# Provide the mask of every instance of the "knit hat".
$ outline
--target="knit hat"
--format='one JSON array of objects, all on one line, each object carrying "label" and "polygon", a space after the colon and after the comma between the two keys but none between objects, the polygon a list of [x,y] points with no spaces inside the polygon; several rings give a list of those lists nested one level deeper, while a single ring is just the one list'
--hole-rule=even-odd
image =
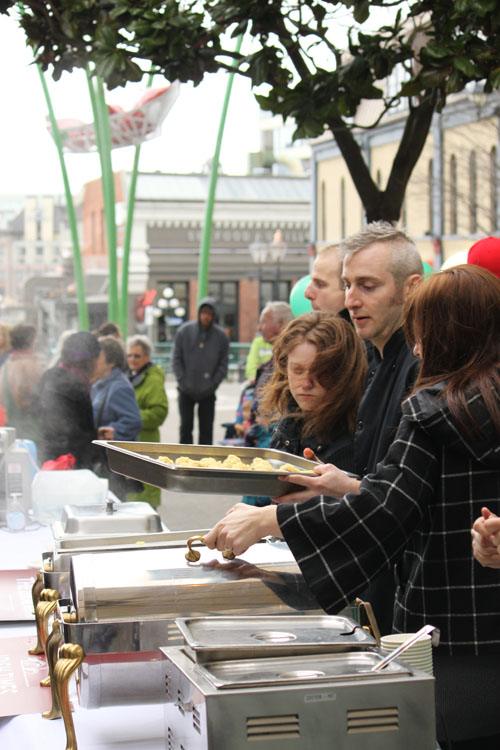
[{"label": "knit hat", "polygon": [[97,358],[100,352],[101,348],[96,336],[86,331],[80,331],[69,336],[64,343],[61,354],[61,361],[66,364],[80,362]]},{"label": "knit hat", "polygon": [[500,279],[500,238],[489,236],[478,241],[469,249],[467,263],[479,266],[489,271]]}]

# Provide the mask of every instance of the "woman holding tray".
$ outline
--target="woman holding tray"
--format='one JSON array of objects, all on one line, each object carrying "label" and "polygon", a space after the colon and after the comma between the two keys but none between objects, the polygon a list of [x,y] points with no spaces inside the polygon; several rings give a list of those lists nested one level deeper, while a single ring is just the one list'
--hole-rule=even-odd
[{"label": "woman holding tray", "polygon": [[[402,417],[395,440],[375,472],[358,483],[332,465],[316,467],[316,477],[293,475],[286,478],[307,490],[302,494],[315,496],[302,502],[287,502],[287,496],[279,497],[279,504],[260,509],[237,505],[204,537],[209,548],[230,549],[238,556],[264,535],[283,536],[289,545],[313,594],[326,612],[334,614],[358,595],[376,575],[396,564],[398,581],[393,614],[393,629],[397,632],[415,632],[426,623],[440,628],[441,640],[434,657],[438,740],[445,749],[477,750],[500,747],[500,715],[498,711],[498,685],[500,681],[500,570],[483,567],[474,561],[469,529],[484,507],[500,516],[500,280],[483,269],[471,265],[454,267],[433,276],[417,288],[405,307],[405,330],[423,364],[412,395],[402,404]],[[340,501],[331,499],[349,491]]]},{"label": "woman holding tray", "polygon": [[[352,326],[341,318],[330,313],[312,312],[296,317],[282,330],[273,347],[273,369],[271,375],[259,393],[259,421],[275,425],[271,438],[270,447],[298,456],[317,459],[322,462],[333,462],[345,471],[352,471],[354,467],[353,437],[356,411],[364,391],[367,364],[363,345]],[[270,499],[245,495],[244,502],[251,505],[270,504]]]}]

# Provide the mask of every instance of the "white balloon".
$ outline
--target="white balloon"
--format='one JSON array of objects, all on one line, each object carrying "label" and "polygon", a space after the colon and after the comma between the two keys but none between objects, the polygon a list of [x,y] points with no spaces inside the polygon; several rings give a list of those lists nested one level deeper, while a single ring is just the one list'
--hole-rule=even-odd
[{"label": "white balloon", "polygon": [[446,259],[443,263],[440,270],[445,270],[458,265],[467,264],[468,251],[460,251],[455,253]]}]

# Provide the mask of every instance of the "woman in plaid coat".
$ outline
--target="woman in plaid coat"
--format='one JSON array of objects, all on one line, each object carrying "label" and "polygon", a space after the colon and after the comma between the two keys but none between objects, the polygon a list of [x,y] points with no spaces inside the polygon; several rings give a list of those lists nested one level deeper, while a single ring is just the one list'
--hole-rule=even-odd
[{"label": "woman in plaid coat", "polygon": [[[413,632],[428,622],[440,628],[441,640],[435,656],[437,724],[439,742],[446,748],[500,748],[500,718],[497,699],[500,676],[500,570],[485,568],[474,561],[470,540],[470,527],[484,505],[500,516],[500,280],[481,268],[461,265],[434,276],[416,289],[405,310],[405,330],[423,364],[413,393],[403,404],[400,426],[392,447],[375,472],[355,484],[332,465],[318,467],[315,479],[297,476],[287,478],[317,496],[301,503],[288,503],[286,496],[279,499],[279,504],[260,509],[236,506],[204,537],[208,546],[231,549],[238,555],[265,534],[280,535],[287,541],[313,594],[327,612],[334,614],[353,599],[381,571],[396,566],[397,586],[392,628],[397,632]],[[351,489],[340,501],[331,498],[342,494]]]}]

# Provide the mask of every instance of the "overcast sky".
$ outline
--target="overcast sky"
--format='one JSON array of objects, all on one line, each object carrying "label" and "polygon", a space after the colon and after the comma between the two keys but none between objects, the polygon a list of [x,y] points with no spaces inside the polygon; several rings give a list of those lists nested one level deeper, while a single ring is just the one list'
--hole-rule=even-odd
[{"label": "overcast sky", "polygon": [[[26,46],[24,34],[13,19],[0,14],[0,55],[2,116],[0,120],[0,195],[63,193],[63,185],[55,146],[46,128],[47,110],[37,68],[33,66],[31,52]],[[196,88],[188,84],[182,85],[179,98],[164,122],[161,137],[145,143],[142,147],[140,165],[141,171],[200,172],[204,163],[213,156],[221,109],[227,81],[226,74],[212,75]],[[235,76],[220,160],[224,171],[231,174],[244,174],[247,170],[247,153],[259,150],[259,110],[245,78]],[[46,77],[57,119],[74,118],[89,122],[92,118],[86,80],[82,71],[64,75],[57,84],[47,72]],[[99,176],[100,171],[97,154],[67,154],[66,161],[72,192],[77,193],[84,183]],[[131,85],[108,92],[107,102],[128,108],[141,96],[145,87],[145,80],[143,85]],[[132,168],[134,147],[113,150],[113,166],[115,170]],[[165,80],[157,76],[153,86],[165,86]]]}]

